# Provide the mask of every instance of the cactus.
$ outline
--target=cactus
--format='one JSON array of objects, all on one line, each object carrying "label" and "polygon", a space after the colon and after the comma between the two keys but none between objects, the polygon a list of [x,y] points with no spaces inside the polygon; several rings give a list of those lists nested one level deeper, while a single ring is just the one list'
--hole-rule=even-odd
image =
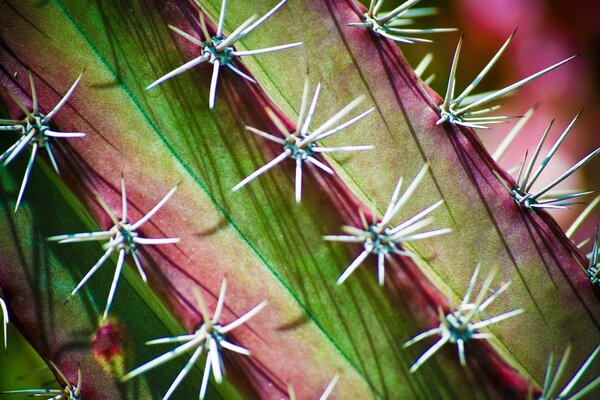
[{"label": "cactus", "polygon": [[[77,0],[25,1],[0,3],[0,67],[4,119],[0,121],[2,144],[0,300],[7,351],[12,349],[5,327],[10,321],[46,361],[57,380],[57,387],[6,392],[7,397],[31,394],[59,399],[256,399],[371,399],[591,399],[599,396],[600,310],[598,291],[598,234],[578,248],[546,210],[566,207],[590,195],[590,191],[556,192],[554,187],[600,153],[595,150],[541,188],[535,184],[568,136],[576,117],[541,160],[549,126],[538,144],[512,175],[498,165],[505,143],[492,158],[476,135],[490,124],[511,121],[518,116],[495,114],[497,99],[572,60],[565,58],[496,92],[473,94],[512,40],[513,34],[471,84],[458,94],[458,54],[469,33],[460,39],[443,98],[421,79],[428,60],[413,71],[401,50],[455,29],[406,27],[433,11],[409,0],[395,7],[378,0],[362,6],[353,0],[229,0],[108,1],[85,4]],[[528,130],[529,111],[509,136]]]}]

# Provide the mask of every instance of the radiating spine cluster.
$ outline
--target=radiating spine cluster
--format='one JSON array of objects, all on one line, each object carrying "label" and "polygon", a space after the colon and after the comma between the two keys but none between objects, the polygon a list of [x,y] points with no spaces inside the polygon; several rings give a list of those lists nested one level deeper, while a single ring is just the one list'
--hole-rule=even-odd
[{"label": "radiating spine cluster", "polygon": [[234,44],[260,26],[288,1],[283,0],[260,19],[255,15],[248,19],[227,37],[224,36],[224,26],[226,15],[226,6],[227,0],[222,0],[221,9],[216,33],[212,37],[207,28],[202,10],[199,14],[199,21],[204,37],[204,41],[198,39],[192,35],[176,27],[169,25],[169,28],[182,37],[200,48],[201,54],[197,57],[168,73],[155,81],[145,89],[148,90],[175,76],[192,68],[202,63],[207,62],[213,65],[213,69],[210,88],[209,101],[209,108],[215,108],[217,85],[221,67],[226,67],[243,78],[251,82],[256,83],[254,79],[235,66],[235,60],[242,57],[256,55],[288,49],[302,45],[302,43],[295,43],[260,49],[244,51],[239,51],[234,48]]},{"label": "radiating spine cluster", "polygon": [[26,168],[15,206],[15,212],[17,212],[22,200],[32,168],[39,150],[45,148],[56,173],[60,172],[51,145],[51,139],[68,138],[76,138],[85,136],[85,133],[77,132],[61,132],[53,130],[49,124],[53,118],[67,102],[72,96],[82,77],[81,73],[64,96],[47,115],[41,113],[39,109],[37,95],[32,76],[30,72],[29,77],[32,101],[32,109],[31,111],[20,101],[18,97],[9,91],[9,94],[25,115],[24,119],[20,121],[14,120],[0,120],[0,131],[19,131],[21,135],[20,139],[0,156],[0,160],[5,167],[13,161],[27,146],[31,146],[31,151],[29,161]]},{"label": "radiating spine cluster", "polygon": [[273,123],[278,129],[283,138],[252,127],[246,127],[247,130],[255,134],[282,146],[282,151],[279,155],[244,179],[231,190],[235,192],[261,175],[285,160],[289,158],[295,161],[295,199],[297,203],[301,203],[302,193],[302,185],[303,167],[307,163],[329,174],[334,174],[333,170],[318,159],[317,155],[323,153],[370,150],[374,147],[369,145],[357,146],[327,147],[318,146],[319,141],[332,136],[367,116],[372,112],[374,107],[337,126],[338,122],[354,109],[359,103],[363,101],[363,97],[359,97],[347,105],[316,129],[310,131],[310,127],[316,108],[321,88],[320,82],[316,88],[309,107],[309,81],[306,77],[301,104],[295,132],[289,132],[285,125],[273,111],[269,109],[265,110]]},{"label": "radiating spine cluster", "polygon": [[176,191],[177,187],[175,187],[141,219],[134,223],[129,221],[127,196],[124,179],[121,178],[122,211],[120,220],[99,195],[95,195],[99,204],[114,225],[108,230],[95,232],[68,234],[49,237],[48,241],[55,241],[62,244],[92,241],[108,241],[103,245],[105,252],[98,261],[89,271],[72,292],[71,296],[75,295],[108,259],[114,253],[118,253],[118,260],[103,316],[103,322],[107,319],[115,294],[120,277],[125,264],[125,258],[127,254],[131,255],[144,282],[148,281],[137,252],[139,246],[152,245],[175,244],[179,242],[179,238],[144,238],[139,235],[138,230],[158,212]]},{"label": "radiating spine cluster", "polygon": [[422,0],[408,0],[389,12],[380,12],[385,0],[371,0],[367,12],[363,13],[359,4],[356,0],[351,0],[351,3],[357,13],[361,16],[362,22],[352,22],[347,25],[368,29],[380,36],[397,42],[411,44],[417,42],[431,42],[431,40],[413,36],[425,34],[452,32],[458,30],[454,28],[411,29],[404,27],[412,24],[414,18],[429,16],[435,14],[437,10],[434,8],[426,8],[412,9],[410,8]]},{"label": "radiating spine cluster", "polygon": [[429,215],[442,204],[443,200],[438,201],[397,226],[391,227],[390,223],[410,199],[416,189],[427,173],[428,165],[424,165],[414,179],[407,187],[401,197],[400,193],[404,178],[399,179],[385,213],[380,221],[376,221],[376,216],[373,212],[373,220],[369,223],[360,209],[360,216],[363,226],[359,228],[351,226],[344,226],[343,229],[347,235],[332,235],[324,236],[325,240],[353,243],[361,243],[364,249],[351,263],[337,280],[337,285],[341,284],[359,267],[369,254],[377,255],[378,275],[378,281],[380,285],[384,285],[385,271],[385,260],[393,254],[404,256],[412,256],[410,252],[402,248],[403,243],[424,239],[449,233],[451,229],[440,229],[423,232],[418,232],[433,222]]},{"label": "radiating spine cluster", "polygon": [[495,272],[490,273],[482,285],[475,300],[471,302],[471,297],[474,291],[480,268],[477,264],[471,279],[469,285],[459,306],[448,313],[444,313],[442,309],[438,309],[439,317],[439,326],[423,332],[404,343],[402,348],[406,348],[422,340],[432,336],[439,336],[438,341],[419,357],[410,367],[409,372],[413,373],[442,347],[448,342],[457,344],[460,364],[466,367],[465,343],[471,340],[492,339],[492,335],[480,330],[489,326],[522,313],[524,309],[517,309],[505,312],[492,317],[486,317],[485,310],[509,287],[510,282],[505,283],[492,292],[491,296],[486,297],[496,274]]},{"label": "radiating spine cluster", "polygon": [[211,371],[217,383],[222,383],[224,370],[221,349],[226,349],[242,355],[250,356],[249,350],[234,343],[227,339],[227,334],[234,329],[244,324],[264,308],[267,303],[262,302],[238,318],[224,325],[220,321],[223,313],[227,282],[224,278],[215,310],[211,318],[206,304],[199,291],[196,291],[197,302],[202,315],[203,322],[194,333],[152,340],[146,343],[150,345],[177,343],[183,343],[174,349],[140,366],[124,376],[121,380],[126,381],[194,349],[192,356],[173,382],[167,392],[163,397],[163,400],[169,399],[175,391],[177,387],[189,372],[201,355],[206,351],[206,360],[202,382],[199,394],[199,399],[205,399],[206,392]]}]

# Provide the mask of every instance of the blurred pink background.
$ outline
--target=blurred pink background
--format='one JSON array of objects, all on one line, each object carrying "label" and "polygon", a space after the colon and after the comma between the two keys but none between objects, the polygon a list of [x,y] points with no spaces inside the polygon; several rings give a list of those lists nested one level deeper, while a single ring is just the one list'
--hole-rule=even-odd
[{"label": "blurred pink background", "polygon": [[[436,6],[439,10],[438,16],[417,21],[417,27],[458,27],[465,36],[457,73],[457,93],[465,88],[487,63],[513,31],[518,30],[508,49],[478,88],[477,92],[502,88],[574,54],[581,54],[578,58],[534,81],[498,102],[504,105],[499,115],[522,115],[535,104],[539,104],[539,108],[512,145],[500,163],[506,170],[521,163],[527,149],[531,155],[542,133],[551,119],[557,119],[541,153],[542,157],[577,113],[583,108],[582,115],[565,141],[540,178],[539,185],[543,185],[558,176],[586,155],[600,146],[600,128],[593,123],[600,110],[600,0],[573,0],[568,2],[533,0],[460,0],[430,1],[424,0],[415,7]],[[401,45],[402,49],[414,67],[428,51],[434,54],[434,60],[428,69],[428,73],[436,73],[436,78],[432,85],[440,94],[444,95],[450,66],[460,32],[447,34],[428,35],[436,42],[432,44]],[[600,192],[600,155],[561,184],[560,188],[595,190]],[[476,132],[491,153],[516,121]],[[593,235],[596,224],[600,222],[600,205],[574,235],[574,241],[578,242]],[[569,210],[551,212],[565,230],[584,208],[584,204],[571,206]],[[582,197],[582,202],[589,204],[597,194]],[[397,2],[387,0],[384,9],[391,9]]]}]

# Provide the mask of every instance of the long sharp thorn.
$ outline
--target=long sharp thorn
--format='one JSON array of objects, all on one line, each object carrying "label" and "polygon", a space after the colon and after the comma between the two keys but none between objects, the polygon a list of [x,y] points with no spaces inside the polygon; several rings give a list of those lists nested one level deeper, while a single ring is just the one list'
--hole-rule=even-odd
[{"label": "long sharp thorn", "polygon": [[371,5],[369,12],[372,15],[377,15],[383,4],[384,0],[378,0],[376,1],[372,1],[370,5]]},{"label": "long sharp thorn", "polygon": [[366,250],[364,250],[364,251],[360,253],[346,269],[338,279],[336,283],[340,285],[345,282],[348,278],[362,263],[370,253]]},{"label": "long sharp thorn", "polygon": [[385,264],[384,266],[385,260],[385,254],[381,251],[378,255],[377,259],[378,263],[378,282],[380,286],[384,286],[385,272]]},{"label": "long sharp thorn", "polygon": [[301,202],[302,192],[302,166],[303,162],[302,159],[298,158],[297,160],[296,158],[295,179],[295,199],[296,203],[300,203]]},{"label": "long sharp thorn", "polygon": [[529,120],[537,108],[537,106],[533,106],[535,107],[530,108],[511,130],[508,134],[502,141],[493,154],[492,157],[496,162],[500,161],[503,156],[510,145],[521,131],[523,127]]},{"label": "long sharp thorn", "polygon": [[591,391],[600,385],[600,376],[598,376],[569,398],[569,400],[578,400],[584,397],[585,396]]},{"label": "long sharp thorn", "polygon": [[480,269],[480,263],[477,263],[474,271],[469,282],[469,284],[462,301],[460,306],[461,310],[463,308],[469,303],[471,295],[475,287],[479,273]]},{"label": "long sharp thorn", "polygon": [[204,400],[205,397],[209,379],[210,376],[211,366],[210,358],[207,356],[205,367],[202,380],[201,387],[199,395],[199,400]]},{"label": "long sharp thorn", "polygon": [[336,113],[323,124],[318,128],[313,131],[309,137],[317,137],[322,133],[326,131],[338,122],[342,118],[345,116],[355,108],[366,98],[362,95],[352,101]]},{"label": "long sharp thorn", "polygon": [[209,98],[209,108],[212,109],[215,107],[216,99],[216,94],[219,74],[220,66],[220,62],[217,58],[214,62],[213,67],[213,71],[211,79],[210,91]]},{"label": "long sharp thorn", "polygon": [[203,319],[203,321],[205,324],[211,321],[210,313],[202,295],[199,289],[195,286],[193,286],[192,289],[198,305],[198,307]]},{"label": "long sharp thorn", "polygon": [[229,63],[225,66],[235,73],[244,79],[248,80],[248,81],[253,83],[257,83],[256,80],[233,65],[233,63]]},{"label": "long sharp thorn", "polygon": [[413,180],[408,186],[405,191],[395,205],[391,212],[388,214],[386,219],[382,219],[381,225],[387,225],[389,222],[399,211],[409,199],[427,173],[429,167],[426,163],[419,171],[416,176]]},{"label": "long sharp thorn", "polygon": [[421,40],[417,40],[416,38],[407,38],[394,35],[392,35],[383,30],[376,30],[376,33],[380,35],[393,41],[403,43],[412,44],[416,41],[422,41],[431,42],[425,39]]},{"label": "long sharp thorn", "polygon": [[320,400],[327,400],[333,391],[339,379],[339,375],[335,375],[333,379],[330,382],[323,393],[319,399]]},{"label": "long sharp thorn", "polygon": [[442,336],[439,340],[424,353],[413,363],[409,370],[409,373],[413,373],[424,363],[432,356],[442,347],[448,342],[449,338],[448,336]]},{"label": "long sharp thorn", "polygon": [[288,0],[283,0],[279,3],[268,12],[255,22],[251,25],[242,31],[239,36],[240,39],[245,36],[247,35],[260,26],[267,20],[284,5],[287,1]]},{"label": "long sharp thorn", "polygon": [[318,99],[321,87],[320,81],[317,85],[310,107],[309,107],[307,115],[302,127],[298,127],[302,136],[306,135],[310,126],[311,121],[313,117]]},{"label": "long sharp thorn", "polygon": [[252,318],[264,308],[268,304],[265,300],[240,317],[232,322],[224,326],[220,331],[223,335],[224,334],[240,326],[245,323]]},{"label": "long sharp thorn", "polygon": [[308,108],[309,100],[309,80],[308,76],[305,76],[303,91],[301,102],[300,109],[298,116],[297,124],[296,128],[299,133],[304,125],[304,122]]},{"label": "long sharp thorn", "polygon": [[214,378],[217,383],[221,383],[223,380],[223,374],[221,366],[221,359],[220,355],[219,346],[214,338],[211,337],[209,340],[209,351],[207,356],[210,360],[212,365],[213,373]]},{"label": "long sharp thorn", "polygon": [[297,42],[295,43],[287,44],[283,45],[275,46],[267,48],[257,49],[245,51],[231,51],[231,55],[240,57],[247,56],[252,56],[262,54],[279,51],[297,47],[303,44],[302,42]]},{"label": "long sharp thorn", "polygon": [[535,200],[550,190],[561,182],[567,178],[576,171],[582,166],[584,165],[599,154],[600,154],[600,147],[585,157],[556,179],[545,187],[531,198]]},{"label": "long sharp thorn", "polygon": [[118,225],[119,221],[113,212],[103,199],[99,194],[95,193],[95,197],[97,201],[103,210],[109,217],[113,223],[114,225]]},{"label": "long sharp thorn", "polygon": [[201,29],[205,38],[206,43],[210,46],[213,46],[214,43],[210,34],[207,28],[204,15],[202,11],[200,11],[199,14],[199,20]]},{"label": "long sharp thorn", "polygon": [[17,105],[25,114],[28,118],[32,117],[32,114],[19,98],[15,95],[9,90],[8,92],[7,90],[8,95],[14,100]]},{"label": "long sharp thorn", "polygon": [[85,137],[86,135],[85,133],[81,132],[61,132],[53,131],[48,129],[44,131],[44,135],[49,137],[62,138],[76,138]]},{"label": "long sharp thorn", "polygon": [[390,214],[394,207],[398,199],[399,195],[403,182],[403,176],[402,178],[401,176],[396,185],[389,204],[384,215],[383,219],[388,219]]},{"label": "long sharp thorn", "polygon": [[35,132],[31,132],[25,136],[21,137],[14,146],[15,147],[11,146],[9,150],[13,149],[10,153],[7,151],[2,156],[4,157],[5,154],[9,154],[2,165],[6,166],[12,162],[15,157],[19,155],[28,144],[32,142]]},{"label": "long sharp thorn", "polygon": [[600,194],[592,201],[576,219],[572,224],[567,230],[565,234],[568,238],[572,238],[573,235],[579,227],[583,222],[600,202]]},{"label": "long sharp thorn", "polygon": [[121,189],[122,205],[122,215],[121,220],[125,222],[126,221],[128,221],[127,199],[127,195],[125,183],[123,176],[122,175],[120,181],[121,185]]},{"label": "long sharp thorn", "polygon": [[57,174],[61,174],[60,173],[57,162],[54,155],[50,142],[46,142],[45,145],[48,156],[54,169]]},{"label": "long sharp thorn", "polygon": [[125,375],[120,380],[124,382],[129,380],[148,371],[173,359],[185,353],[191,349],[197,346],[201,343],[204,338],[197,338],[188,342],[177,347],[169,352],[165,353],[149,362],[144,364]]},{"label": "long sharp thorn", "polygon": [[321,140],[333,135],[339,132],[349,126],[364,118],[376,109],[372,108],[347,121],[337,127],[330,130],[326,132],[321,133],[318,135],[314,135],[314,133],[310,135],[312,141],[317,140]]},{"label": "long sharp thorn", "polygon": [[558,384],[563,373],[570,355],[571,349],[570,345],[568,345],[564,352],[558,365],[555,373],[547,393],[543,393],[549,395],[554,394],[555,389]]},{"label": "long sharp thorn", "polygon": [[487,326],[495,324],[501,321],[512,317],[520,314],[524,312],[524,309],[516,309],[511,311],[503,313],[488,319],[472,324],[472,329],[476,329],[475,330],[483,328]]},{"label": "long sharp thorn", "polygon": [[163,400],[168,400],[182,381],[193,367],[203,351],[203,347],[199,346],[194,352],[185,366],[180,372],[172,383],[168,390],[163,397]]},{"label": "long sharp thorn", "polygon": [[253,15],[242,24],[224,40],[214,48],[219,52],[224,51],[227,47],[231,46],[235,42],[240,39],[240,34],[257,19],[257,15]]},{"label": "long sharp thorn", "polygon": [[4,345],[6,351],[8,344],[8,331],[9,317],[8,310],[6,304],[4,300],[0,298],[0,309],[2,310],[3,318],[3,325],[4,341]]},{"label": "long sharp thorn", "polygon": [[459,116],[470,110],[494,100],[507,94],[523,86],[531,81],[536,79],[570,61],[579,55],[575,55],[553,65],[547,68],[504,88],[496,92],[457,111],[457,116]]},{"label": "long sharp thorn", "polygon": [[457,342],[458,351],[459,355],[459,360],[462,367],[464,367],[466,366],[466,362],[464,344],[464,340],[460,339],[458,339]]},{"label": "long sharp thorn", "polygon": [[280,132],[281,134],[289,140],[293,140],[292,136],[293,136],[288,130],[284,123],[279,117],[270,107],[266,107],[265,110],[267,114],[275,126]]},{"label": "long sharp thorn", "polygon": [[33,77],[31,72],[28,73],[28,74],[31,91],[32,101],[32,113],[35,115],[39,114],[38,113],[38,101],[35,86],[33,81]]},{"label": "long sharp thorn", "polygon": [[204,55],[200,56],[195,58],[175,69],[158,79],[145,88],[145,90],[149,90],[155,87],[165,81],[181,73],[186,71],[203,62],[209,59]]},{"label": "long sharp thorn", "polygon": [[385,17],[378,19],[378,23],[381,25],[385,24],[391,20],[397,17],[401,14],[420,1],[421,0],[408,0],[399,6],[388,13]]},{"label": "long sharp thorn", "polygon": [[315,158],[313,157],[308,157],[306,160],[310,163],[319,168],[325,172],[332,175],[334,174],[334,171],[329,167]]},{"label": "long sharp thorn", "polygon": [[443,204],[445,200],[439,200],[439,201],[428,207],[412,217],[401,224],[393,228],[391,234],[395,233],[404,229],[413,224],[417,222],[429,214]]},{"label": "long sharp thorn", "polygon": [[115,249],[111,247],[111,248],[107,249],[103,255],[97,262],[88,272],[71,293],[69,297],[74,296],[87,282],[94,274],[104,263],[110,256]]},{"label": "long sharp thorn", "polygon": [[600,352],[600,345],[598,345],[592,353],[588,357],[586,360],[580,367],[575,374],[570,380],[569,382],[558,395],[559,400],[566,397],[577,383],[586,371],[589,366]]},{"label": "long sharp thorn", "polygon": [[137,255],[135,250],[131,251],[132,258],[133,258],[139,273],[144,283],[147,283],[147,277],[140,261],[138,256]]},{"label": "long sharp thorn", "polygon": [[338,152],[359,151],[373,150],[374,146],[368,145],[364,145],[360,146],[351,146],[329,147],[316,147],[312,149],[316,153]]},{"label": "long sharp thorn", "polygon": [[180,238],[143,238],[138,236],[133,238],[133,242],[138,244],[147,245],[156,245],[171,244],[175,244],[180,242]]},{"label": "long sharp thorn", "polygon": [[284,139],[283,139],[270,134],[261,130],[248,126],[244,127],[249,131],[262,137],[285,146],[286,142]]},{"label": "long sharp thorn", "polygon": [[27,185],[35,159],[37,153],[38,145],[37,143],[33,143],[31,154],[29,161],[26,168],[21,186],[19,192],[14,212],[17,212],[20,205]]},{"label": "long sharp thorn", "polygon": [[97,232],[92,232],[80,233],[61,235],[52,236],[47,238],[48,241],[56,241],[60,243],[70,243],[84,241],[90,241],[108,239],[113,235],[108,231],[99,231]]},{"label": "long sharp thorn", "polygon": [[555,354],[551,353],[548,361],[545,375],[544,379],[544,383],[542,388],[542,392],[545,396],[549,396],[550,394],[549,390],[551,382],[552,374],[552,370],[554,366],[554,355]]},{"label": "long sharp thorn", "polygon": [[118,284],[124,266],[125,260],[126,250],[122,248],[119,252],[119,255],[116,267],[108,297],[103,316],[103,321],[106,321],[108,317],[108,314],[112,305]]},{"label": "long sharp thorn", "polygon": [[418,65],[414,70],[415,74],[419,77],[421,78],[424,73],[433,60],[433,53],[427,53],[423,58]]},{"label": "long sharp thorn", "polygon": [[136,230],[144,224],[156,214],[165,204],[173,195],[179,186],[175,186],[152,208],[146,215],[131,226],[131,230]]},{"label": "long sharp thorn", "polygon": [[539,173],[537,173],[532,177],[531,182],[529,179],[535,163],[544,143],[551,128],[555,120],[552,120],[547,127],[539,142],[525,171],[525,174],[523,179],[522,186],[524,188],[524,192],[528,192],[539,176]]},{"label": "long sharp thorn", "polygon": [[224,339],[219,342],[220,346],[234,352],[248,356],[250,356],[251,352],[247,349],[243,347],[233,344]]},{"label": "long sharp thorn", "polygon": [[458,107],[461,103],[478,85],[484,78],[495,64],[504,52],[512,40],[516,32],[516,29],[509,37],[495,55],[477,76],[469,86],[455,99],[451,102],[454,106]]},{"label": "long sharp thorn", "polygon": [[[581,110],[565,129],[559,138],[554,144],[546,156],[542,161],[531,180],[532,183],[538,178],[545,168],[560,146],[581,114]],[[527,190],[531,189],[531,184],[529,184]]]},{"label": "long sharp thorn", "polygon": [[77,78],[73,84],[68,91],[59,102],[52,110],[52,111],[43,118],[43,122],[46,123],[52,119],[56,114],[67,102],[73,94],[79,83],[83,75],[83,71]]},{"label": "long sharp thorn", "polygon": [[454,95],[455,86],[456,78],[456,72],[462,44],[464,37],[464,32],[460,38],[455,51],[448,80],[448,84],[445,97],[442,105],[440,108],[443,110],[448,110]]},{"label": "long sharp thorn", "polygon": [[226,6],[227,0],[222,0],[217,30],[216,35],[217,38],[222,38],[223,36],[223,31],[224,23],[226,16]]},{"label": "long sharp thorn", "polygon": [[205,46],[205,43],[184,31],[172,25],[168,25],[168,29],[169,28],[184,38],[202,48]]},{"label": "long sharp thorn", "polygon": [[259,176],[275,166],[290,156],[287,152],[284,152],[272,160],[268,163],[258,169],[235,186],[232,189],[232,193],[238,190],[247,184],[255,179]]},{"label": "long sharp thorn", "polygon": [[225,297],[227,288],[227,281],[226,276],[223,280],[220,291],[216,307],[212,319],[215,323],[219,321],[223,310]]}]

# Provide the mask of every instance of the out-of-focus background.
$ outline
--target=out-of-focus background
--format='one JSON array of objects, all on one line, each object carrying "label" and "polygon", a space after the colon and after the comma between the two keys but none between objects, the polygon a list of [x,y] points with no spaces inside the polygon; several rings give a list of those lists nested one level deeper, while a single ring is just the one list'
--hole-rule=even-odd
[{"label": "out-of-focus background", "polygon": [[[437,16],[425,18],[416,22],[416,27],[458,27],[465,36],[457,74],[457,92],[466,87],[492,57],[514,29],[519,28],[512,44],[480,86],[479,91],[499,89],[567,57],[581,52],[580,57],[521,89],[515,94],[500,101],[504,106],[501,112],[513,115],[523,115],[533,104],[539,104],[539,108],[502,160],[501,165],[508,169],[520,163],[527,149],[532,152],[546,126],[552,119],[557,119],[545,146],[546,151],[574,116],[583,108],[584,112],[571,133],[543,175],[541,185],[557,176],[594,149],[600,147],[600,127],[594,123],[600,114],[600,0],[571,0],[567,2],[554,0],[423,0],[416,7],[436,6],[440,10]],[[45,365],[10,324],[8,353],[0,352],[0,390],[40,387],[51,380],[51,373],[38,370]],[[431,86],[443,95],[453,55],[460,33],[427,35],[436,42],[431,44],[400,45],[412,65],[416,66],[425,54],[433,53],[434,59],[427,72],[437,74]],[[600,156],[565,182],[564,188],[574,188],[600,191]],[[511,122],[477,133],[491,153],[515,123]],[[600,205],[573,237],[576,242],[591,237],[596,223],[600,222]],[[552,213],[565,230],[586,205],[575,205],[569,210]],[[404,1],[386,0],[383,10],[390,10]],[[24,398],[23,396],[5,396],[1,399]],[[587,203],[593,199],[593,194],[582,200]],[[235,7],[235,0],[231,0],[230,7]]]},{"label": "out-of-focus background", "polygon": [[[426,53],[433,53],[434,59],[428,71],[437,75],[431,86],[441,95],[445,93],[450,66],[460,34],[465,33],[457,74],[457,94],[466,87],[488,62],[516,28],[517,33],[505,53],[478,88],[477,92],[502,88],[570,56],[580,54],[576,59],[538,79],[496,103],[504,105],[495,115],[522,115],[531,107],[539,103],[537,111],[525,126],[500,163],[507,170],[520,164],[527,150],[531,155],[549,122],[556,119],[542,152],[542,157],[577,113],[583,109],[583,113],[567,138],[544,172],[536,186],[540,188],[561,174],[600,145],[600,127],[594,123],[600,112],[600,0],[574,0],[569,2],[541,0],[458,0],[437,1],[423,0],[414,7],[436,6],[440,11],[437,16],[417,21],[417,27],[457,27],[461,32],[429,35],[436,43],[428,44],[402,45],[402,50],[414,67]],[[564,189],[583,189],[600,191],[600,157],[597,157],[559,186]],[[477,131],[479,137],[492,154],[517,120],[504,124],[496,125],[491,129]],[[572,237],[577,243],[592,236],[596,225],[600,220],[600,205]],[[581,203],[565,210],[551,212],[565,231],[586,205]],[[387,0],[385,9],[391,9],[403,1]],[[592,202],[596,193],[582,198],[582,203]]]}]

